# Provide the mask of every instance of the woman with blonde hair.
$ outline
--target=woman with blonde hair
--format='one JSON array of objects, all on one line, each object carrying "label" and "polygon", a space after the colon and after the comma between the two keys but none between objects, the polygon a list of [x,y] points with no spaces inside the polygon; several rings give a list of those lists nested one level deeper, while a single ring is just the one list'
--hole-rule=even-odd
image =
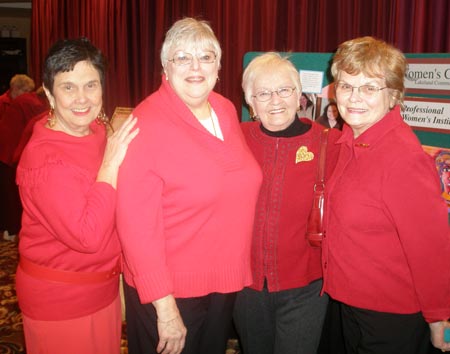
[{"label": "woman with blonde hair", "polygon": [[361,37],[342,43],[334,56],[331,71],[335,81],[336,98],[339,111],[345,122],[342,136],[338,143],[340,150],[337,165],[326,190],[326,236],[322,249],[322,263],[324,274],[324,291],[341,304],[342,320],[347,352],[354,354],[370,353],[391,354],[408,353],[427,354],[430,340],[441,351],[450,351],[450,343],[444,342],[444,329],[450,327],[450,238],[447,209],[441,195],[438,174],[430,156],[424,152],[419,141],[409,126],[404,122],[400,113],[405,90],[404,81],[407,63],[403,54],[393,46],[371,37]]}]

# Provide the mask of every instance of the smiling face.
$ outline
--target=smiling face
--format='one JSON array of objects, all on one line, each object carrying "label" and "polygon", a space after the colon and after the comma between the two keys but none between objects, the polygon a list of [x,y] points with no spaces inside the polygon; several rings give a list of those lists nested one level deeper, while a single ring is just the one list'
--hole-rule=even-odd
[{"label": "smiling face", "polygon": [[336,120],[338,116],[338,110],[336,105],[334,104],[330,104],[327,109],[327,118],[331,120]]},{"label": "smiling face", "polygon": [[215,53],[214,47],[200,48],[192,46],[179,45],[170,49],[168,53],[169,60],[171,60],[181,52],[188,53],[193,57],[191,63],[184,65],[178,65],[172,61],[168,61],[164,67],[164,71],[169,83],[176,93],[181,99],[191,110],[195,110],[205,104],[210,93],[213,89],[218,78],[219,64],[218,58],[214,62],[208,63],[199,61],[198,57],[202,56],[202,53],[210,52]]},{"label": "smiling face", "polygon": [[53,129],[61,131],[74,136],[83,136],[89,134],[89,125],[93,122],[100,112],[102,105],[102,88],[99,73],[88,61],[80,61],[74,67],[72,71],[64,72],[60,72],[55,75],[52,93],[46,88],[44,88],[50,103],[54,110],[56,121]]},{"label": "smiling face", "polygon": [[[390,110],[394,106],[395,102],[392,92],[389,88],[378,91],[370,97],[365,96],[360,94],[358,89],[354,88],[352,93],[343,93],[336,89],[336,100],[340,114],[347,124],[352,128],[355,139],[365,131],[383,118]],[[338,82],[343,82],[354,87],[358,87],[364,85],[370,85],[383,89],[386,85],[384,79],[376,77],[368,77],[361,73],[355,75],[351,75],[344,71],[338,72]]]},{"label": "smiling face", "polygon": [[[272,96],[268,101],[262,102],[258,101],[255,97],[251,97],[251,106],[265,128],[271,131],[280,131],[286,129],[296,118],[296,113],[299,106],[299,94],[298,90],[294,90],[291,96],[282,99],[276,92],[272,92]],[[261,71],[258,76],[254,79],[251,91],[254,96],[263,91],[276,91],[282,88],[292,88],[296,86],[289,71],[283,68],[278,69]]]}]

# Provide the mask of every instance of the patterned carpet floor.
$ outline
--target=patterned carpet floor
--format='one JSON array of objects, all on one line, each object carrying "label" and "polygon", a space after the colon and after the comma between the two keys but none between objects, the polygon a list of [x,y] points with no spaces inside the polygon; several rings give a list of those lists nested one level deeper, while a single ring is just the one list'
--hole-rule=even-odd
[{"label": "patterned carpet floor", "polygon": [[22,325],[22,317],[17,304],[17,299],[15,291],[15,272],[18,260],[17,247],[17,243],[1,239],[0,244],[0,353],[10,354],[25,353]]},{"label": "patterned carpet floor", "polygon": [[[15,273],[18,262],[17,242],[5,241],[0,238],[0,354],[22,354],[26,353],[26,349],[24,343],[21,312],[18,306],[15,288]],[[226,354],[238,354],[239,352],[237,340],[230,340]],[[121,354],[128,354],[126,335],[126,327],[124,323],[122,333]]]}]

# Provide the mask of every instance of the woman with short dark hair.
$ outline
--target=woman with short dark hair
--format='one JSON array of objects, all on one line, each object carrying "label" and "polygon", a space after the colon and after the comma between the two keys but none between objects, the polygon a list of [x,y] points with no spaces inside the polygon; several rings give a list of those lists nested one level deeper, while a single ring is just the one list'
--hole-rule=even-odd
[{"label": "woman with short dark hair", "polygon": [[115,215],[117,175],[129,144],[139,131],[132,130],[136,120],[128,119],[121,128],[107,138],[104,124],[107,120],[102,108],[102,100],[105,63],[102,52],[86,39],[60,40],[50,49],[44,64],[44,89],[51,107],[50,112],[35,124],[32,137],[24,150],[17,169],[17,177],[23,208],[22,226],[19,246],[20,260],[16,276],[16,286],[19,304],[22,311],[27,354],[57,354],[63,352],[67,354],[111,354],[120,352],[121,324],[121,313],[119,293],[119,276],[121,269],[121,250],[115,227]]}]

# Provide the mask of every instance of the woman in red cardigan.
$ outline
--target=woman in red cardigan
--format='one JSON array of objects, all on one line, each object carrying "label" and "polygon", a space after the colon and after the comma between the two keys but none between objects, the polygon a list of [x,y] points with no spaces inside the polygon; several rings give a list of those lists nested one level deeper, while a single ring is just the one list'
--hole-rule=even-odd
[{"label": "woman in red cardigan", "polygon": [[119,292],[119,276],[121,268],[121,250],[115,227],[116,188],[118,171],[130,142],[137,134],[137,130],[131,131],[136,121],[128,119],[121,128],[107,139],[104,123],[106,118],[102,110],[102,98],[105,69],[104,57],[101,52],[86,39],[60,40],[50,49],[45,61],[43,73],[44,88],[51,107],[50,112],[35,124],[32,136],[24,150],[17,169],[17,181],[23,206],[22,226],[19,246],[20,260],[16,276],[16,286],[19,304],[22,311],[27,354],[55,354],[63,352],[67,354],[111,354],[120,352],[121,324],[121,314]]},{"label": "woman in red cardigan", "polygon": [[[246,100],[256,115],[256,121],[241,124],[248,145],[263,171],[263,182],[256,207],[252,244],[252,268],[253,282],[238,294],[236,302],[235,319],[244,354],[316,353],[320,338],[328,301],[328,296],[320,296],[322,281],[322,271],[320,261],[320,248],[310,246],[306,237],[307,222],[313,204],[314,184],[316,180],[320,148],[324,127],[306,118],[297,118],[302,88],[298,69],[287,59],[274,52],[264,54],[253,59],[244,71],[242,83]],[[337,157],[337,149],[334,143],[340,135],[339,130],[333,129],[328,132],[326,176],[327,181],[332,171]]]},{"label": "woman in red cardigan", "polygon": [[450,351],[450,344],[443,341],[444,328],[449,327],[450,307],[450,239],[447,209],[441,194],[439,179],[432,159],[423,150],[417,138],[400,114],[404,93],[404,80],[407,64],[405,57],[399,50],[384,42],[370,37],[363,37],[341,43],[334,57],[331,69],[335,82],[338,109],[346,123],[339,143],[340,149],[338,163],[327,188],[327,237],[323,244],[322,261],[324,272],[324,291],[341,303],[344,335],[348,353],[413,354],[427,354],[430,337],[433,344],[444,351]]}]

